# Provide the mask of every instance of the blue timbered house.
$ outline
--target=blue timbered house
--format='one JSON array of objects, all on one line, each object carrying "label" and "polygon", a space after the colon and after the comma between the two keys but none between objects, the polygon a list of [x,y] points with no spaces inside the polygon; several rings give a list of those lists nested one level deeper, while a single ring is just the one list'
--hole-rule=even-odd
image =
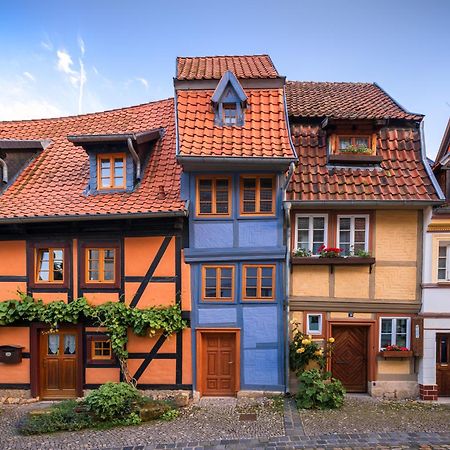
[{"label": "blue timbered house", "polygon": [[194,389],[202,395],[222,396],[235,395],[240,391],[285,391],[285,331],[284,308],[286,303],[285,262],[286,254],[283,205],[289,166],[297,160],[289,137],[284,90],[285,78],[280,76],[267,55],[256,56],[188,58],[178,58],[175,83],[177,125],[177,159],[183,169],[181,184],[182,197],[189,204],[189,246],[185,251],[185,258],[191,269],[193,353],[194,369],[193,379]]}]

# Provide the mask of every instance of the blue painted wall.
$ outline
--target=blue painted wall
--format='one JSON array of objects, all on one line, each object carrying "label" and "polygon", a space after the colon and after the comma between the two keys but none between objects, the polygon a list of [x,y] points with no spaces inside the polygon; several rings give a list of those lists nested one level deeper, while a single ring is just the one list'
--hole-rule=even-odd
[{"label": "blue painted wall", "polygon": [[[196,385],[196,368],[195,364],[196,340],[195,330],[199,328],[241,328],[241,363],[240,386],[241,390],[284,391],[284,319],[283,314],[285,301],[284,282],[285,278],[284,265],[286,250],[283,241],[283,219],[281,181],[283,175],[277,174],[275,216],[240,216],[239,205],[240,174],[227,172],[184,173],[182,180],[182,192],[190,201],[189,224],[189,248],[184,249],[186,261],[191,264],[192,315],[194,369],[194,390]],[[226,175],[232,177],[232,213],[230,218],[197,218],[195,208],[196,202],[195,193],[196,175]],[[235,297],[233,302],[205,302],[201,300],[201,275],[202,265],[223,262],[235,265]],[[275,301],[242,301],[242,266],[249,263],[254,264],[276,264]],[[254,171],[255,174],[273,174],[273,172]],[[245,171],[246,176],[252,172]]]}]

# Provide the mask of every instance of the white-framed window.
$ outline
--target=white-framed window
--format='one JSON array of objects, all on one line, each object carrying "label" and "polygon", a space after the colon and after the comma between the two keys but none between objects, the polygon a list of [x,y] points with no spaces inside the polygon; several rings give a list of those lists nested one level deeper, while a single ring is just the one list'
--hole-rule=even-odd
[{"label": "white-framed window", "polygon": [[307,314],[307,334],[317,335],[321,335],[322,333],[322,314]]},{"label": "white-framed window", "polygon": [[402,347],[410,348],[410,318],[406,317],[382,317],[380,320],[380,351],[391,345],[395,345]]},{"label": "white-framed window", "polygon": [[440,243],[438,253],[438,281],[450,281],[450,243]]},{"label": "white-framed window", "polygon": [[310,252],[314,255],[318,255],[318,249],[323,245],[327,246],[328,220],[328,216],[323,214],[319,215],[314,215],[296,214],[296,224],[295,243],[296,249],[303,249]]},{"label": "white-framed window", "polygon": [[369,215],[338,215],[337,222],[337,247],[342,249],[342,255],[347,256],[360,251],[368,252],[369,232]]}]

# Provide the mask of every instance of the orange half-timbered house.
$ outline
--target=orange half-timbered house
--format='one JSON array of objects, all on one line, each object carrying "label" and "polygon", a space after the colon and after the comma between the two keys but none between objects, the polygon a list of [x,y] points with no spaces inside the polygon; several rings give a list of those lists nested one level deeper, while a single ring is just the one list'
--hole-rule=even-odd
[{"label": "orange half-timbered house", "polygon": [[[108,301],[125,302],[135,308],[180,304],[185,318],[190,315],[190,288],[189,271],[183,261],[183,237],[185,209],[179,195],[180,169],[175,160],[175,117],[173,99],[100,113],[64,118],[26,121],[0,122],[0,154],[2,169],[0,197],[0,300],[16,299],[18,290],[48,302],[62,300],[69,302],[83,295],[94,306]],[[47,334],[41,323],[0,328],[0,346],[20,346],[22,353],[22,362],[14,364],[0,363],[0,390],[16,389],[43,398],[60,398],[81,395],[83,391],[108,381],[120,381],[120,370],[105,332],[89,323],[60,327],[58,333]],[[128,369],[140,388],[191,389],[191,336],[189,328],[173,336],[138,337],[130,332],[128,346]]]}]

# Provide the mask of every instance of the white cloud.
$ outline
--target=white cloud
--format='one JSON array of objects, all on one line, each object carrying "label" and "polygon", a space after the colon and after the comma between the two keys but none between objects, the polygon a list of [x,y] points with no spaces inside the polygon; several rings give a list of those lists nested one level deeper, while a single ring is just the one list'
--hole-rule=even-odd
[{"label": "white cloud", "polygon": [[16,99],[11,99],[7,104],[0,99],[0,120],[19,120],[40,118],[47,117],[59,117],[63,114],[60,109],[56,106],[43,99],[28,99],[24,100]]},{"label": "white cloud", "polygon": [[57,58],[57,70],[67,75],[68,79],[73,86],[78,89],[78,113],[81,114],[83,110],[83,102],[84,86],[87,81],[86,71],[84,65],[83,58],[85,51],[85,45],[83,39],[79,36],[78,41],[81,55],[78,61],[79,65],[79,70],[75,70],[73,60],[70,54],[66,50],[62,49],[56,52]]},{"label": "white cloud", "polygon": [[35,81],[35,77],[29,72],[25,71],[24,73],[23,71],[23,76],[29,80],[31,81]]},{"label": "white cloud", "polygon": [[53,51],[53,45],[47,37],[46,40],[41,41],[40,43],[41,47],[48,51]]},{"label": "white cloud", "polygon": [[149,85],[148,80],[144,78],[140,77],[136,77],[136,81],[140,82],[145,88],[146,89],[148,89]]}]

